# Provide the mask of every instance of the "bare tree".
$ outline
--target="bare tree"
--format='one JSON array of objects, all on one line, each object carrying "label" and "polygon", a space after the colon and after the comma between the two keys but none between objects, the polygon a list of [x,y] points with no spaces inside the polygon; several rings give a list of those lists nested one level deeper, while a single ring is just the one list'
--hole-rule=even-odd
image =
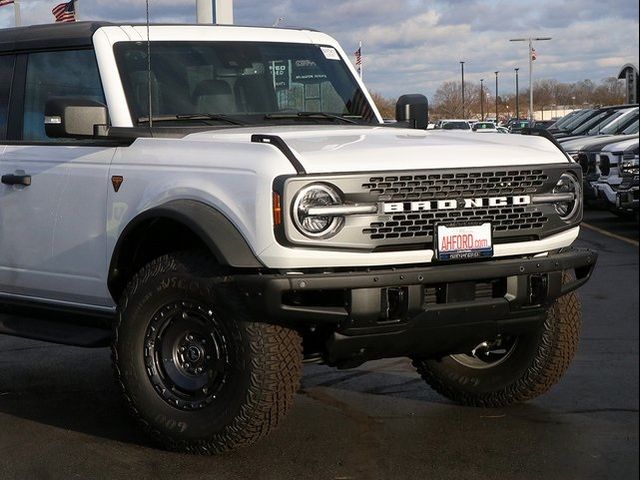
[{"label": "bare tree", "polygon": [[[587,79],[573,83],[562,83],[554,79],[545,79],[536,81],[534,85],[534,109],[550,108],[552,105],[580,107],[599,105],[615,105],[625,103],[624,83],[613,76],[602,80],[597,84],[591,80]],[[451,81],[442,83],[434,95],[431,108],[432,118],[459,118],[462,114],[461,83]],[[465,82],[465,116],[480,118],[480,89],[478,85]],[[515,116],[516,110],[515,94],[503,94],[497,99],[501,117]],[[520,116],[524,118],[527,114],[530,91],[526,88],[519,91]],[[485,104],[485,115],[491,116],[495,108],[495,98],[489,88],[485,88],[484,96]]]},{"label": "bare tree", "polygon": [[383,118],[388,119],[395,119],[395,108],[396,100],[384,97],[382,94],[375,92],[370,92],[372,98],[374,102],[381,114]]},{"label": "bare tree", "polygon": [[623,103],[625,100],[624,84],[615,77],[609,77],[601,81],[600,85],[597,86],[594,92],[596,103],[604,105],[607,104],[612,104]]},{"label": "bare tree", "polygon": [[447,117],[452,118],[460,118],[462,115],[462,104],[461,87],[460,83],[452,81],[442,83],[433,96],[434,112],[432,113],[441,118]]}]

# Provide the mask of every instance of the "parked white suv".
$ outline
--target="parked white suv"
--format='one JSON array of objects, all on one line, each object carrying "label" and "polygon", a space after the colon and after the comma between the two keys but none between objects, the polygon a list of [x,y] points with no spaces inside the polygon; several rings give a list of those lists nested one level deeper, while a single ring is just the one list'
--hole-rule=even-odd
[{"label": "parked white suv", "polygon": [[613,143],[602,148],[600,152],[595,154],[596,158],[596,163],[600,176],[594,184],[594,188],[599,192],[599,196],[613,209],[617,208],[618,188],[623,181],[620,169],[625,153],[637,150],[639,141],[637,137]]},{"label": "parked white suv", "polygon": [[484,137],[427,131],[426,99],[418,94],[400,97],[397,124],[385,126],[370,96],[335,39],[316,31],[225,26],[151,26],[149,43],[146,26],[81,23],[0,30],[0,329],[2,333],[89,347],[111,345],[117,381],[135,419],[167,448],[209,454],[250,444],[273,429],[289,409],[298,386],[304,357],[345,369],[373,359],[407,356],[426,382],[442,394],[465,405],[496,407],[525,401],[543,393],[558,381],[575,355],[582,314],[575,290],[589,279],[598,255],[572,247],[582,218],[581,169],[546,138],[518,135]]}]

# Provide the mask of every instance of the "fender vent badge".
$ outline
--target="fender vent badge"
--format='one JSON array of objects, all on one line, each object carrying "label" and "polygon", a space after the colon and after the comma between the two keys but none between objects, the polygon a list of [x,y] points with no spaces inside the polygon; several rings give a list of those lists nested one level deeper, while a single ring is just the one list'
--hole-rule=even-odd
[{"label": "fender vent badge", "polygon": [[123,176],[112,176],[112,178],[111,179],[114,190],[116,193],[118,192],[123,182]]}]

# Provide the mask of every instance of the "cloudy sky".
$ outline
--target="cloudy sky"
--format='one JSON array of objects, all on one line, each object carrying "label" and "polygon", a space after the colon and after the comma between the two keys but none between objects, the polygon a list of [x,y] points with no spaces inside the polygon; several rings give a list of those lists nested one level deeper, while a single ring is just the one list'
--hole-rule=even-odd
[{"label": "cloudy sky", "polygon": [[[588,78],[597,81],[617,74],[619,67],[628,62],[638,64],[639,46],[639,9],[637,0],[275,0],[235,0],[235,23],[249,25],[271,25],[280,17],[284,17],[283,26],[303,26],[321,30],[337,38],[347,52],[353,52],[362,40],[365,65],[365,80],[370,89],[392,98],[404,93],[424,93],[430,96],[443,81],[460,79],[460,60],[465,61],[466,80],[477,81],[484,77],[493,86],[495,69],[501,72],[500,90],[506,92],[514,90],[514,67],[520,67],[526,84],[527,48],[526,43],[509,43],[510,37],[549,36],[554,40],[537,44],[538,59],[535,63],[535,78],[553,78],[570,83]],[[140,21],[144,18],[145,4],[143,0],[78,0],[82,20],[93,19],[127,22]],[[151,0],[151,16],[153,22],[193,22],[195,18],[195,0]],[[21,0],[23,24],[45,23],[52,20],[50,9],[61,0]],[[0,28],[13,26],[13,8],[0,6]]]}]

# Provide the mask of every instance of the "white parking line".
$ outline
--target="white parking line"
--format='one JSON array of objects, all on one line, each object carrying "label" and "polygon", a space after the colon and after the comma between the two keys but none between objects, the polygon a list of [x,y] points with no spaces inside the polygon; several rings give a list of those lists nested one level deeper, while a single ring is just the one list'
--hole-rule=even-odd
[{"label": "white parking line", "polygon": [[601,234],[624,242],[637,247],[640,245],[638,241],[622,236],[615,234],[600,228],[584,222],[580,225],[593,231],[595,231]]}]

